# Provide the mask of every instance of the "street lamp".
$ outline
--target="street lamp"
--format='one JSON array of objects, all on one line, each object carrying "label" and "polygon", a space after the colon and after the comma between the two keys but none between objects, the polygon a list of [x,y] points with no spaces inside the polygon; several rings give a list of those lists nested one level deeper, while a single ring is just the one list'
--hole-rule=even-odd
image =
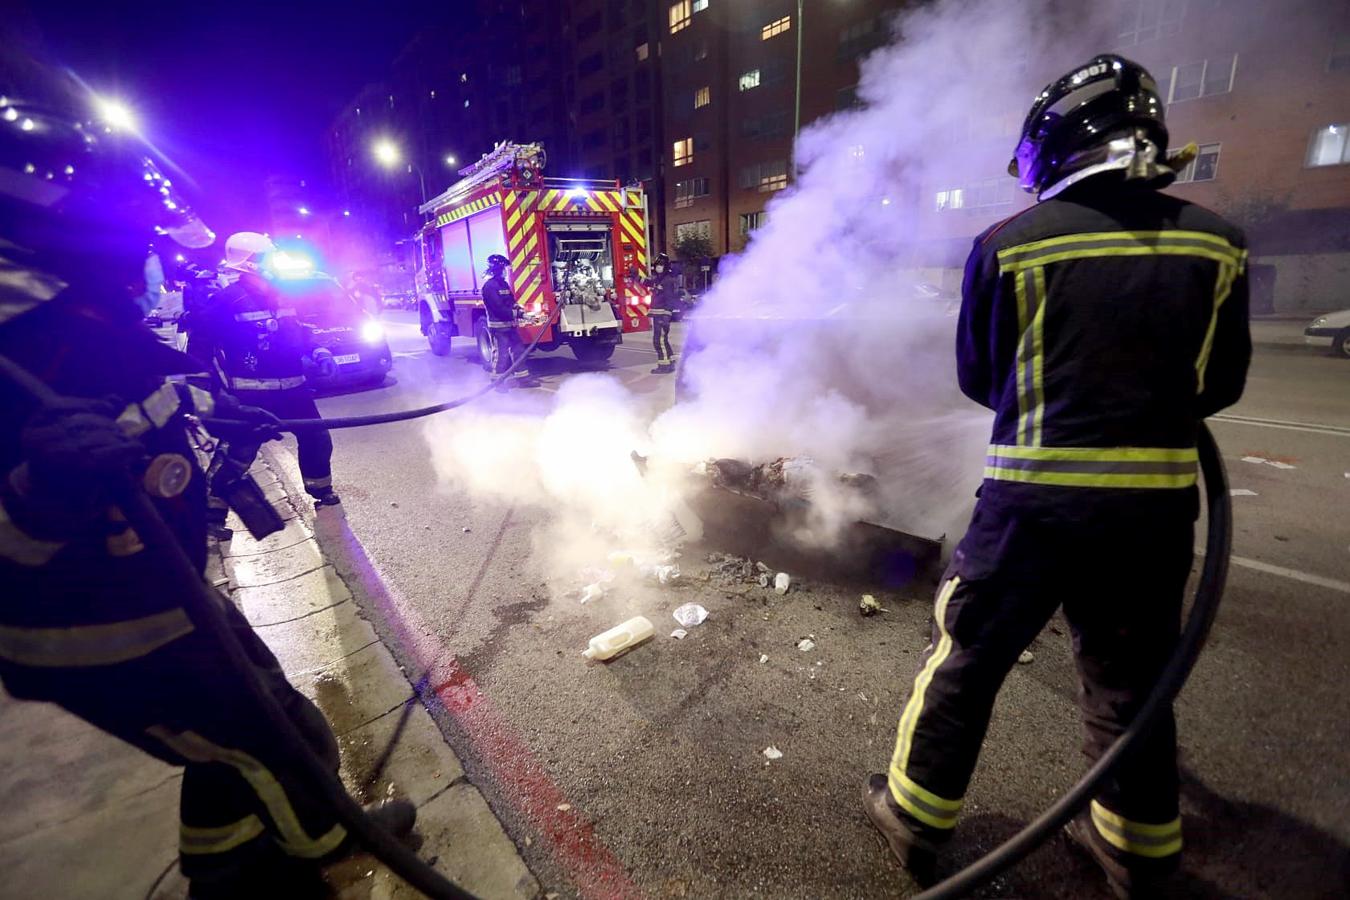
[{"label": "street lamp", "polygon": [[[378,163],[388,169],[392,169],[402,163],[402,154],[397,145],[387,138],[383,138],[376,141],[372,148],[373,155]],[[422,205],[426,203],[426,189],[424,176],[420,168],[411,162],[407,162],[406,167],[408,172],[415,172],[418,177]]]},{"label": "street lamp", "polygon": [[444,160],[445,164],[450,167],[454,167],[457,163],[457,158],[452,154],[445,156]]},{"label": "street lamp", "polygon": [[96,98],[95,104],[99,116],[108,128],[127,131],[134,131],[136,126],[135,117],[125,104],[117,100],[109,98]]}]

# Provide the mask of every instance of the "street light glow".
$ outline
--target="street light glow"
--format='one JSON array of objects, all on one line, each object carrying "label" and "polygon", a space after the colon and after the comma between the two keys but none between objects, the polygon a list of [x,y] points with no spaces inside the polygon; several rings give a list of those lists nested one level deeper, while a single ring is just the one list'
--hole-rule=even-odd
[{"label": "street light glow", "polygon": [[310,209],[306,206],[300,206],[298,209],[298,213],[302,216],[306,216],[310,215]]},{"label": "street light glow", "polygon": [[401,155],[397,146],[391,141],[387,139],[381,139],[373,145],[373,153],[377,162],[386,167],[396,166],[400,161]]},{"label": "street light glow", "polygon": [[457,158],[453,155],[447,155],[444,160],[447,166],[455,166],[457,163]]},{"label": "street light glow", "polygon": [[104,124],[111,128],[128,131],[134,131],[136,123],[135,119],[129,108],[122,102],[107,98],[99,98],[96,103],[98,113]]}]

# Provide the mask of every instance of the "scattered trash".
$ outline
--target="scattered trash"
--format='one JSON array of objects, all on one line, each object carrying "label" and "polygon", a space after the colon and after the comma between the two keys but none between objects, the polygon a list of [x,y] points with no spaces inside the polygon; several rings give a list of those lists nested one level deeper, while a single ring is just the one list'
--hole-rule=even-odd
[{"label": "scattered trash", "polygon": [[871,616],[879,612],[886,612],[877,599],[871,594],[863,594],[860,600],[859,607],[860,614],[865,617]]},{"label": "scattered trash", "polygon": [[532,846],[534,840],[529,836],[525,836],[524,843],[527,848]]},{"label": "scattered trash", "polygon": [[399,504],[395,501],[391,501],[390,503],[390,507],[393,508],[398,508]]},{"label": "scattered trash", "polygon": [[1024,650],[1019,656],[1017,662],[1024,665],[1034,662],[1035,658],[1034,654],[1028,650]]},{"label": "scattered trash", "polygon": [[671,632],[671,638],[681,640],[688,636],[688,631],[682,628],[677,628]]},{"label": "scattered trash", "polygon": [[702,623],[708,617],[708,611],[700,605],[695,603],[686,603],[675,609],[673,615],[677,622],[686,628],[694,627]]},{"label": "scattered trash", "polygon": [[637,616],[590,639],[588,648],[582,654],[590,660],[608,660],[653,636],[654,625],[644,616]]},{"label": "scattered trash", "polygon": [[770,745],[763,750],[762,753],[767,759],[772,760],[782,759],[783,753],[775,746]]},{"label": "scattered trash", "polygon": [[680,578],[681,573],[678,565],[663,565],[654,567],[653,574],[659,584],[664,586],[671,584]]},{"label": "scattered trash", "polygon": [[606,592],[605,587],[598,583],[593,583],[585,587],[582,592],[580,599],[580,603],[584,605],[592,600],[603,598]]},{"label": "scattered trash", "polygon": [[778,572],[774,579],[774,589],[777,594],[782,595],[787,593],[791,584],[791,579],[788,573],[782,572]]},{"label": "scattered trash", "polygon": [[808,652],[816,648],[816,642],[810,638],[803,638],[796,645],[799,650],[803,652]]},{"label": "scattered trash", "polygon": [[608,561],[610,565],[616,568],[620,568],[633,565],[635,560],[631,554],[622,552],[613,552],[608,555]]},{"label": "scattered trash", "polygon": [[770,584],[770,579],[769,575],[765,574],[761,574],[758,578],[758,583],[761,588],[768,588]]},{"label": "scattered trash", "polygon": [[1230,489],[1230,496],[1260,496],[1254,491],[1243,488],[1237,489]]},{"label": "scattered trash", "polygon": [[467,526],[466,526],[462,528],[462,533],[469,533],[471,532],[471,528]]},{"label": "scattered trash", "polygon": [[760,657],[759,662],[762,664],[767,662],[769,658],[767,654],[761,654]]},{"label": "scattered trash", "polygon": [[754,563],[758,572],[762,574],[772,574],[773,572],[772,568],[761,561]]},{"label": "scattered trash", "polygon": [[555,807],[557,811],[566,812],[570,811],[572,807],[569,803],[564,803],[558,805]]}]

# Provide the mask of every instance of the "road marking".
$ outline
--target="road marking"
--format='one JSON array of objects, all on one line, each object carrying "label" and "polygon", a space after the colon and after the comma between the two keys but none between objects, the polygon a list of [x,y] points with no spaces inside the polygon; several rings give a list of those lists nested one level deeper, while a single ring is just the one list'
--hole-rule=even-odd
[{"label": "road marking", "polygon": [[1223,422],[1285,430],[1299,431],[1345,437],[1350,437],[1350,427],[1345,427],[1250,417],[1221,414],[1210,418]]},{"label": "road marking", "polygon": [[1248,558],[1233,555],[1230,559],[1232,564],[1257,571],[1325,588],[1345,594],[1350,595],[1350,583],[1293,569],[1275,565]]}]

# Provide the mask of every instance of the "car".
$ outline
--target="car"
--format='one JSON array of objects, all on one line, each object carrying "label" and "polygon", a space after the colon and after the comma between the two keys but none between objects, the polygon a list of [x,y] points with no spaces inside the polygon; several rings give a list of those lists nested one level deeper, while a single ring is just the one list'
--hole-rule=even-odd
[{"label": "car", "polygon": [[381,322],[363,308],[335,279],[320,274],[308,278],[289,280],[280,289],[294,303],[299,320],[309,327],[316,346],[331,355],[321,354],[306,363],[306,376],[310,385],[322,391],[381,384],[392,367],[392,355]]},{"label": "car", "polygon": [[1350,359],[1350,308],[1320,316],[1313,320],[1304,331],[1305,341],[1307,345],[1329,348],[1338,356],[1345,359]]}]

